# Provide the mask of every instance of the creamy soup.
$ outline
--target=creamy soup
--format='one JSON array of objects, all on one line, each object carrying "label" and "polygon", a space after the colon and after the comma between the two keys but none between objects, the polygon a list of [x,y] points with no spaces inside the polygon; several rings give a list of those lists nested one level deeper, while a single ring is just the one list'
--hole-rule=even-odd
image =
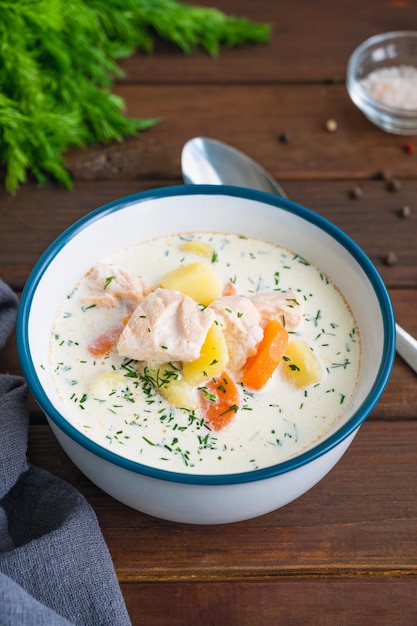
[{"label": "creamy soup", "polygon": [[[214,474],[243,472],[270,466],[295,456],[325,436],[348,410],[358,377],[360,365],[360,340],[355,319],[340,291],[319,269],[291,251],[266,241],[223,233],[191,233],[158,238],[126,248],[99,263],[105,277],[100,290],[92,287],[93,270],[82,278],[62,305],[53,328],[50,353],[54,380],[68,419],[73,426],[100,445],[124,457],[156,468],[185,473]],[[158,293],[161,278],[177,268],[192,263],[204,264],[223,286],[220,302],[228,295],[244,305],[250,299],[251,312],[255,302],[257,324],[265,328],[265,317],[276,315],[288,334],[288,346],[279,364],[262,388],[255,390],[242,383],[241,370],[246,357],[257,355],[262,333],[248,326],[239,339],[229,345],[229,360],[225,367],[239,394],[230,411],[232,417],[226,426],[217,430],[205,418],[200,405],[174,406],[155,385],[155,363],[164,360],[151,352],[150,370],[140,353],[148,337],[138,335],[137,352],[121,349],[121,334],[127,332],[134,316],[138,325],[147,317],[146,303]],[[298,369],[285,355],[294,339],[301,340],[313,357],[316,376],[313,382],[300,386],[285,375],[285,368]],[[196,304],[200,328],[194,320],[187,332],[186,350],[199,351],[198,337],[206,334],[208,325],[218,325],[227,339],[227,329],[210,303]],[[182,361],[170,350],[177,338],[159,341],[157,348],[169,352],[167,359],[181,380]],[[135,281],[136,294],[117,292],[114,279],[120,270]],[[275,314],[260,302],[283,297],[285,306]],[[240,306],[233,313],[238,324],[248,321]],[[103,355],[99,351],[108,338],[113,344],[109,352]],[[204,394],[205,383],[197,383],[191,394]],[[158,332],[175,334],[177,326],[167,329],[172,320]],[[128,345],[138,328],[137,324],[126,340]],[[232,312],[226,304],[223,313]],[[183,359],[194,360],[196,354]]]}]

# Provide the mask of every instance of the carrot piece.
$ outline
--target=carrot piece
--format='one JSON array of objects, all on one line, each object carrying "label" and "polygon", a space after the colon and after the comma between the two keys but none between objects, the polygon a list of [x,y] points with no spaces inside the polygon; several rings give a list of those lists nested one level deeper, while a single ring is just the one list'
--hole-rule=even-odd
[{"label": "carrot piece", "polygon": [[88,350],[93,357],[97,358],[102,358],[108,355],[114,349],[123,330],[125,325],[129,320],[130,316],[128,316],[114,324],[105,331],[93,339],[88,346]]},{"label": "carrot piece", "polygon": [[258,346],[256,354],[248,358],[243,368],[243,372],[241,382],[248,388],[257,391],[263,388],[270,378],[284,355],[288,342],[288,331],[275,319],[271,319],[265,326],[263,338]]},{"label": "carrot piece", "polygon": [[199,405],[201,410],[208,425],[214,430],[218,431],[222,429],[230,423],[234,417],[238,409],[239,395],[237,387],[231,378],[225,371],[219,377],[212,378],[205,383],[204,387],[199,387]]},{"label": "carrot piece", "polygon": [[223,288],[222,296],[229,296],[236,295],[236,289],[232,282],[226,282]]}]

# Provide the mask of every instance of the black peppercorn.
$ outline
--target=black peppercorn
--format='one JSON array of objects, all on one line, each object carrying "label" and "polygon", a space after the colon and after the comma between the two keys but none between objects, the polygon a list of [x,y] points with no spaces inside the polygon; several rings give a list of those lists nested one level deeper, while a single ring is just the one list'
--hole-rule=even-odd
[{"label": "black peppercorn", "polygon": [[357,199],[361,197],[362,197],[363,193],[362,188],[357,185],[349,191],[349,197],[353,199]]},{"label": "black peppercorn", "polygon": [[411,214],[411,210],[409,206],[408,205],[404,205],[400,210],[399,212],[400,216],[404,218],[408,218]]},{"label": "black peppercorn", "polygon": [[289,135],[288,134],[284,132],[279,135],[278,139],[280,143],[288,143],[290,139]]},{"label": "black peppercorn", "polygon": [[382,169],[382,170],[377,171],[374,176],[374,179],[377,180],[387,181],[391,180],[391,175],[390,171],[386,169]]},{"label": "black peppercorn", "polygon": [[401,188],[401,183],[398,179],[392,178],[387,184],[386,189],[391,192],[396,192],[400,190]]},{"label": "black peppercorn", "polygon": [[392,266],[397,264],[398,260],[396,253],[391,251],[391,252],[388,253],[385,259],[385,261],[388,266]]}]

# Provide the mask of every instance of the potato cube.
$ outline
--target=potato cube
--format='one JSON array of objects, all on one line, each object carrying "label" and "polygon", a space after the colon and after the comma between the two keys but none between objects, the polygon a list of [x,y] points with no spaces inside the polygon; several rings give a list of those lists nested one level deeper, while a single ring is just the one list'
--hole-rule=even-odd
[{"label": "potato cube", "polygon": [[197,407],[197,401],[193,393],[193,388],[183,377],[176,380],[171,380],[169,384],[165,387],[160,388],[160,392],[173,406],[190,410],[195,410]]},{"label": "potato cube", "polygon": [[126,379],[120,373],[113,371],[104,372],[95,377],[89,386],[88,393],[95,398],[102,400],[107,398],[115,391],[126,385]]},{"label": "potato cube", "polygon": [[205,341],[201,349],[200,355],[195,361],[183,363],[183,368],[182,372],[185,380],[192,386],[198,385],[210,378],[217,376],[226,368],[229,360],[229,355],[225,339],[221,328],[214,322],[207,334]]},{"label": "potato cube", "polygon": [[143,380],[148,382],[151,386],[170,402],[173,406],[190,410],[195,410],[197,407],[197,400],[193,392],[193,387],[183,378],[180,367],[175,366],[170,363],[163,364],[143,363],[138,364],[138,370]]},{"label": "potato cube", "polygon": [[184,242],[181,246],[181,250],[186,251],[184,252],[189,252],[212,259],[214,251],[212,246],[205,242],[198,240],[194,239],[189,241]]},{"label": "potato cube", "polygon": [[295,386],[301,388],[319,382],[322,376],[322,368],[320,363],[308,345],[303,341],[299,339],[293,339],[287,346],[281,365],[281,373],[286,380]]},{"label": "potato cube", "polygon": [[206,305],[221,295],[223,286],[220,278],[208,264],[201,262],[195,262],[177,268],[163,276],[160,280],[160,286],[163,288],[178,291],[189,296],[199,303]]}]

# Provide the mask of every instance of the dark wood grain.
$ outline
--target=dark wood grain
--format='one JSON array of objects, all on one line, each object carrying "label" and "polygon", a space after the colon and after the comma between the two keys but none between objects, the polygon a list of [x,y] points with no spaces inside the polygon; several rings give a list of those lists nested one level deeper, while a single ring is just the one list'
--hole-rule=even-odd
[{"label": "dark wood grain", "polygon": [[[289,181],[281,180],[289,197],[296,202],[318,213],[346,232],[366,253],[374,263],[389,288],[417,287],[417,180],[404,180],[401,190],[395,193],[388,192],[381,181],[369,180],[360,182],[363,192],[362,198],[352,200],[348,194],[356,184],[356,180],[349,177],[339,181]],[[29,185],[21,190],[16,197],[8,197],[4,191],[0,191],[0,205],[2,209],[2,221],[0,235],[0,273],[4,280],[16,289],[22,289],[29,273],[40,256],[59,234],[73,223],[95,209],[120,197],[158,187],[165,187],[171,184],[182,184],[180,179],[171,180],[164,178],[154,181],[78,181],[70,192],[50,186],[43,189]],[[390,250],[396,253],[399,262],[392,266],[387,266],[386,259]],[[400,211],[405,204],[411,208],[410,218],[401,218]]]},{"label": "dark wood grain", "polygon": [[[78,488],[94,506],[121,580],[131,582],[214,580],[240,580],[300,575],[322,576],[332,571],[335,576],[369,575],[382,577],[417,574],[417,554],[414,549],[417,529],[417,430],[414,423],[398,420],[394,425],[379,421],[365,422],[351,446],[337,466],[314,488],[295,501],[280,510],[246,522],[216,526],[194,526],[162,521],[131,510],[95,488],[72,464],[56,442],[47,426],[37,426],[30,430],[30,461],[49,469]],[[395,526],[395,542],[388,539]]]},{"label": "dark wood grain", "polygon": [[[208,3],[228,13],[273,25],[273,35],[268,43],[221,50],[215,59],[200,51],[187,56],[166,42],[157,41],[153,54],[138,53],[120,63],[126,75],[116,83],[115,92],[123,98],[129,115],[142,118],[161,116],[160,124],[120,143],[71,151],[65,156],[75,185],[70,192],[51,184],[41,187],[28,183],[13,197],[0,188],[0,277],[20,295],[31,270],[48,246],[69,226],[93,210],[120,197],[159,187],[182,184],[180,160],[182,146],[192,136],[211,136],[236,146],[257,160],[278,179],[291,199],[323,216],[349,235],[373,261],[388,290],[398,322],[417,338],[417,138],[390,135],[374,127],[352,104],[345,87],[347,61],[354,48],[368,36],[390,30],[414,28],[417,23],[417,4],[409,0],[360,1],[293,0],[220,0]],[[417,616],[417,376],[398,356],[384,393],[343,458],[317,486],[286,507],[247,522],[218,526],[181,525],[151,517],[122,505],[96,487],[74,465],[55,440],[40,408],[29,396],[30,421],[28,459],[74,485],[93,506],[111,553],[133,626],[237,626],[298,625],[416,626]],[[0,353],[0,371],[21,375],[14,333]],[[394,194],[375,175],[385,169],[402,184]],[[337,120],[337,133],[328,133],[324,127],[328,119]],[[395,253],[398,262],[387,264],[388,253]],[[350,192],[359,185],[361,196],[353,199]],[[416,144],[416,151],[405,152],[405,143]],[[409,218],[400,216],[404,205],[410,208]],[[287,144],[278,140],[283,131],[289,135]]]},{"label": "dark wood grain", "polygon": [[390,0],[365,2],[341,0],[336,5],[333,0],[320,0],[316,3],[309,0],[281,0],[277,3],[273,0],[225,0],[215,3],[211,0],[205,6],[215,6],[232,15],[249,18],[257,22],[271,24],[273,35],[268,43],[258,46],[246,46],[239,48],[223,49],[218,57],[213,59],[202,53],[185,57],[171,45],[158,43],[152,56],[142,54],[120,63],[127,75],[125,80],[137,83],[227,83],[248,83],[256,85],[268,82],[327,82],[337,80],[344,83],[348,60],[354,48],[367,38],[380,32],[413,28],[417,20],[417,8],[413,0]]},{"label": "dark wood grain", "polygon": [[342,578],[337,580],[326,578],[315,580],[302,578],[255,582],[209,583],[163,583],[143,584],[138,590],[136,585],[126,584],[121,585],[128,607],[135,624],[151,624],[155,626],[165,626],[167,622],[164,606],[170,606],[170,626],[215,626],[222,624],[249,626],[256,624],[288,624],[296,626],[333,626],[337,624],[363,624],[367,626],[414,626],[417,620],[417,610],[414,600],[417,590],[417,582],[412,579],[399,580],[389,578],[382,580]]},{"label": "dark wood grain", "polygon": [[[133,117],[145,118],[162,117],[160,124],[121,144],[113,145],[106,149],[98,146],[68,154],[68,165],[75,179],[142,179],[147,178],[177,180],[180,176],[180,154],[182,146],[190,137],[202,135],[216,138],[231,144],[248,153],[280,180],[311,179],[369,178],[384,167],[396,176],[407,179],[416,173],[415,156],[404,152],[405,138],[387,134],[373,126],[352,103],[343,84],[324,85],[313,83],[289,85],[274,84],[180,85],[170,83],[161,85],[119,85],[115,91],[125,100],[128,114]],[[335,119],[339,126],[336,133],[327,132],[324,125],[328,119]],[[279,143],[279,137],[284,131],[291,138],[287,144]]]}]

